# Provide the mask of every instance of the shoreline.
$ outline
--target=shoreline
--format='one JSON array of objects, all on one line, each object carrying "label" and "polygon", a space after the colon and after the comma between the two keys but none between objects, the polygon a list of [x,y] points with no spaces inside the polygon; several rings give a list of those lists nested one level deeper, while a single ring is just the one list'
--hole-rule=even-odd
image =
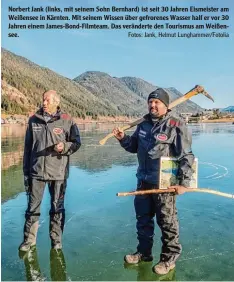
[{"label": "shoreline", "polygon": [[209,120],[201,121],[198,123],[234,123],[234,117],[232,118],[224,118]]},{"label": "shoreline", "polygon": [[[130,118],[126,116],[119,116],[117,117],[100,117],[96,120],[89,118],[85,119],[77,118],[73,118],[73,119],[77,124],[78,125],[95,125],[114,124],[118,124],[122,123],[123,124],[130,123],[137,120],[141,118],[142,117]],[[1,117],[4,120],[9,119],[12,121],[0,124],[3,126],[9,126],[17,124],[20,125],[27,125],[27,122],[29,118],[29,116],[21,115],[10,115],[2,114]],[[230,118],[223,118],[208,120],[201,120],[197,122],[191,122],[188,124],[201,123],[234,123],[234,117]]]},{"label": "shoreline", "polygon": [[[90,118],[83,119],[74,117],[75,118],[71,118],[79,125],[92,124],[104,124],[123,123],[129,123],[138,119],[142,117],[130,118],[126,116],[118,116],[116,117],[99,117],[99,118],[95,120]],[[31,116],[19,115],[10,115],[2,114],[1,117],[4,121],[7,119],[11,121],[9,122],[10,121],[1,124],[2,126],[15,124],[22,125],[27,125],[27,122],[30,117]]]},{"label": "shoreline", "polygon": [[[98,125],[117,124],[121,124],[119,123],[125,124],[130,123],[140,118],[133,119],[123,120],[121,120],[115,119],[117,120],[83,120],[83,121],[75,119],[74,117],[74,121],[78,124],[77,125]],[[195,124],[214,123],[234,123],[234,118],[230,118],[232,119],[220,119],[208,120],[196,122],[191,122],[187,124]],[[23,122],[19,121],[18,122],[8,123],[4,123],[0,125],[6,127],[8,126],[17,125],[27,126],[27,122]]]}]

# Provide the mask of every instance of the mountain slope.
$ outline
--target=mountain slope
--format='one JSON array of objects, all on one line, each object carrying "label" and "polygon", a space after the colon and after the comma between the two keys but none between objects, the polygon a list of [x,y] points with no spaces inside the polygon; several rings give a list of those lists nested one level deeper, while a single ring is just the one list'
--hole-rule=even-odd
[{"label": "mountain slope", "polygon": [[221,112],[227,112],[234,113],[234,106],[231,106],[221,109]]},{"label": "mountain slope", "polygon": [[[47,90],[52,89],[56,90],[61,96],[62,108],[73,116],[85,118],[86,116],[90,116],[95,119],[99,116],[128,116],[137,117],[147,113],[147,95],[158,87],[153,85],[142,79],[131,77],[116,78],[102,72],[94,71],[85,72],[73,80],[62,76],[47,68],[42,67],[30,61],[25,58],[14,54],[2,48],[2,89],[3,97],[1,106],[4,112],[15,113],[25,113],[34,110],[40,106],[42,101],[42,93]],[[184,112],[190,112],[195,113],[202,110],[198,105],[189,101],[178,106],[173,110],[177,113]],[[167,88],[171,101],[183,95],[174,88]]]},{"label": "mountain slope", "polygon": [[94,117],[98,115],[113,115],[120,114],[113,108],[112,108],[79,84],[54,72],[47,68],[44,68],[22,57],[16,55],[2,48],[2,80],[11,87],[13,87],[22,93],[27,98],[28,104],[32,105],[36,107],[40,106],[42,99],[42,93],[49,89],[55,89],[61,96],[62,108],[73,116],[84,117],[88,115]]},{"label": "mountain slope", "polygon": [[134,77],[122,77],[118,79],[121,82],[125,85],[132,91],[144,99],[147,100],[149,93],[150,93],[155,90],[159,86],[155,86],[142,79]]},{"label": "mountain slope", "polygon": [[118,111],[125,115],[129,115],[133,116],[142,115],[145,111],[145,100],[137,95],[132,91],[118,79],[112,77],[106,73],[100,72],[89,71],[82,74],[73,80],[77,82],[84,87],[89,91],[109,105],[110,105]]},{"label": "mountain slope", "polygon": [[[142,97],[147,100],[149,93],[150,93],[159,87],[151,84],[144,80],[139,78],[131,77],[122,77],[118,79],[121,81],[133,91],[138,95]],[[196,113],[203,110],[202,109],[202,108],[195,103],[189,100],[177,106],[176,107],[173,111],[178,114],[182,112],[187,112]],[[170,102],[175,101],[173,100],[177,99],[183,95],[182,93],[181,93],[176,89],[172,87],[168,88],[165,88],[167,91],[170,97]]]}]

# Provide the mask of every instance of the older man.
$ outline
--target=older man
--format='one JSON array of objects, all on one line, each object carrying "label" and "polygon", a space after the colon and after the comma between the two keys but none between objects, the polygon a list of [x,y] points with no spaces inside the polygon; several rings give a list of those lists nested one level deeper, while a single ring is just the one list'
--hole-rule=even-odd
[{"label": "older man", "polygon": [[77,151],[81,145],[80,137],[78,128],[69,115],[61,112],[59,105],[60,103],[60,98],[55,90],[49,90],[43,94],[43,107],[38,110],[29,120],[25,140],[23,164],[23,169],[25,186],[28,197],[28,206],[25,215],[26,220],[24,227],[24,239],[18,250],[27,251],[36,244],[36,239],[38,228],[38,224],[40,213],[40,208],[46,183],[47,182],[51,198],[50,221],[50,235],[52,248],[58,249],[62,249],[62,235],[65,217],[64,200],[69,169],[69,156]]},{"label": "older man", "polygon": [[[113,132],[115,136],[120,142],[121,146],[127,151],[131,153],[137,153],[139,165],[137,173],[138,183],[137,190],[158,188],[159,182],[159,171],[160,157],[165,156],[169,156],[176,157],[179,162],[179,168],[178,177],[180,186],[175,186],[178,194],[182,193],[184,186],[188,186],[193,171],[192,166],[194,160],[194,156],[191,150],[191,139],[183,122],[171,114],[168,109],[169,103],[169,97],[166,91],[162,88],[158,88],[148,96],[148,107],[149,113],[145,117],[145,121],[140,124],[132,136],[127,136],[119,128],[115,128]],[[175,195],[168,193],[164,194],[155,194],[136,196],[134,202],[137,221],[137,231],[139,244],[138,244],[136,253],[124,256],[127,263],[135,264],[144,261],[153,261],[152,253],[154,230],[154,216],[156,215],[157,223],[161,230],[162,234],[162,248],[159,262],[153,267],[153,271],[159,274],[167,274],[171,269],[175,268],[175,263],[181,253],[182,248],[179,242],[179,228],[175,203]]]}]

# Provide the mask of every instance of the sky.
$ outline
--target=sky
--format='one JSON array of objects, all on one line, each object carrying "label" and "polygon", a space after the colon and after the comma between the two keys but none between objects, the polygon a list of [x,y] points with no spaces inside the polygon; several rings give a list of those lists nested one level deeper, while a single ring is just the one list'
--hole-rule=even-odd
[{"label": "sky", "polygon": [[[47,1],[39,0],[30,1],[26,0],[2,0],[2,47],[16,54],[27,58],[35,63],[48,68],[64,76],[72,79],[87,71],[98,71],[105,72],[114,77],[128,76],[141,78],[157,86],[164,87],[174,87],[184,94],[196,85],[202,85],[205,89],[214,99],[215,104],[200,94],[191,100],[205,108],[223,108],[234,104],[234,58],[233,54],[234,46],[234,4],[232,0],[225,0],[221,1],[215,0],[194,1],[176,0],[134,0],[128,1],[122,0],[75,0],[51,0]],[[8,8],[11,4],[14,7],[39,7],[48,5],[60,7],[109,7],[113,6],[120,7],[147,6],[145,7],[170,6],[187,7],[191,6],[204,7],[208,6],[219,7],[229,7],[230,38],[193,38],[189,39],[183,38],[129,38],[126,31],[116,30],[31,30],[20,30],[18,38],[8,38],[8,32]],[[124,14],[102,13],[98,13],[98,15],[108,14],[119,15]],[[50,24],[60,24],[60,21],[54,21]],[[150,13],[150,15],[160,15],[160,13]],[[24,25],[23,20],[16,22]],[[190,21],[183,24],[195,24]],[[146,24],[151,22],[143,22]]]}]

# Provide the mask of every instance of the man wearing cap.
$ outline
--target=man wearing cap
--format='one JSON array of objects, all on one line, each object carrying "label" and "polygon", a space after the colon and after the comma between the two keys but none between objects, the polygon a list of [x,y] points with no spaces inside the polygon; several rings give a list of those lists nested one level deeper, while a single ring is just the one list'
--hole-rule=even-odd
[{"label": "man wearing cap", "polygon": [[43,107],[38,110],[29,120],[25,140],[23,163],[24,183],[28,199],[28,206],[25,214],[24,239],[22,243],[19,247],[19,251],[27,251],[36,244],[36,238],[39,224],[40,208],[46,183],[48,185],[49,191],[51,198],[50,221],[50,235],[52,248],[57,249],[62,249],[62,235],[65,217],[64,200],[69,170],[69,157],[78,150],[81,145],[79,131],[77,126],[68,114],[62,113],[59,106],[60,102],[60,98],[55,90],[49,90],[43,94]]},{"label": "man wearing cap", "polygon": [[[114,136],[120,141],[120,145],[127,151],[131,153],[137,153],[139,165],[136,176],[138,181],[137,190],[152,189],[157,189],[159,184],[159,175],[160,157],[165,156],[176,157],[179,163],[178,177],[180,185],[176,186],[177,195],[183,193],[184,186],[188,186],[193,172],[192,167],[194,156],[191,150],[191,139],[186,127],[182,121],[172,115],[168,109],[169,103],[169,95],[164,89],[159,88],[149,94],[148,101],[148,107],[149,113],[144,116],[145,121],[138,125],[136,130],[131,137],[126,134],[118,128],[113,129]],[[127,263],[136,264],[142,261],[153,261],[152,251],[154,232],[154,217],[156,214],[156,221],[162,232],[162,247],[160,257],[160,261],[153,267],[153,271],[159,274],[167,274],[171,269],[175,268],[175,263],[181,253],[182,249],[179,240],[179,228],[175,203],[176,198],[174,194],[170,193],[152,194],[136,196],[134,201],[137,223],[138,244],[137,250],[134,254],[126,255],[124,259]]]}]

